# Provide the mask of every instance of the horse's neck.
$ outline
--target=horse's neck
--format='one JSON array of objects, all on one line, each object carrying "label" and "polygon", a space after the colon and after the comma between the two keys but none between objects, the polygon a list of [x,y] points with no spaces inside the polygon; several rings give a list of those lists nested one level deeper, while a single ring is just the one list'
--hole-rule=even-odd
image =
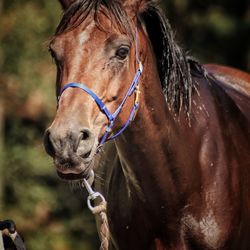
[{"label": "horse's neck", "polygon": [[127,181],[127,186],[130,193],[134,194],[137,198],[152,204],[158,206],[160,201],[164,207],[166,204],[174,204],[177,197],[178,188],[178,181],[176,181],[175,159],[171,159],[173,154],[178,158],[178,153],[176,152],[178,132],[173,117],[168,109],[164,95],[162,91],[158,74],[156,68],[148,62],[144,67],[144,72],[143,79],[141,83],[142,97],[138,114],[135,120],[128,129],[116,142],[117,150],[125,177]]}]

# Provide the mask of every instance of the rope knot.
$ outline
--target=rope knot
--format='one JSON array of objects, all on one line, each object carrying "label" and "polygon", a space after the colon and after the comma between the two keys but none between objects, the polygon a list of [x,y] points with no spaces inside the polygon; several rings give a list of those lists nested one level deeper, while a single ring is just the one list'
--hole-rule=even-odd
[{"label": "rope knot", "polygon": [[106,213],[107,209],[107,203],[106,201],[102,201],[98,206],[96,206],[92,209],[92,213],[95,215],[103,213]]}]

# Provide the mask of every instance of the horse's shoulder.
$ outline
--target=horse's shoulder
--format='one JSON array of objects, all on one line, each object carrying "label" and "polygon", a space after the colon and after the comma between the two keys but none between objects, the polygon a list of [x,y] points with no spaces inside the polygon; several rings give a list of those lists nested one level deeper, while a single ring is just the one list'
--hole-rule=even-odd
[{"label": "horse's shoulder", "polygon": [[250,74],[234,68],[218,65],[210,64],[206,64],[208,65],[204,65],[205,70],[207,71],[209,75],[214,77],[213,78],[217,81],[215,82],[222,87],[225,91],[233,100],[239,108],[249,121],[250,121]]}]

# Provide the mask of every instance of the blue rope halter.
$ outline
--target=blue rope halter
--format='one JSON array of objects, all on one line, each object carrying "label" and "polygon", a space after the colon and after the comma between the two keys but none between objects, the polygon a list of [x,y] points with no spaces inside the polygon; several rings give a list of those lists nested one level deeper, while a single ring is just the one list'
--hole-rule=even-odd
[{"label": "blue rope halter", "polygon": [[[104,113],[109,121],[109,125],[108,125],[104,134],[99,143],[99,146],[103,144],[107,141],[112,140],[119,136],[119,135],[125,131],[125,130],[131,123],[134,119],[136,115],[137,111],[139,107],[139,88],[138,90],[140,77],[143,71],[143,66],[140,60],[139,61],[138,50],[138,35],[136,30],[136,59],[139,65],[139,67],[130,86],[130,87],[123,100],[119,106],[113,114],[108,110],[106,106],[102,101],[94,92],[84,85],[80,83],[77,83],[73,82],[66,85],[62,88],[60,95],[58,98],[58,103],[63,92],[69,88],[78,88],[82,90],[91,96],[94,100],[98,106],[101,112]],[[118,116],[127,100],[134,92],[136,95],[135,101],[128,120],[121,129],[120,131],[115,134],[108,137],[112,130],[112,128],[117,117]]]}]

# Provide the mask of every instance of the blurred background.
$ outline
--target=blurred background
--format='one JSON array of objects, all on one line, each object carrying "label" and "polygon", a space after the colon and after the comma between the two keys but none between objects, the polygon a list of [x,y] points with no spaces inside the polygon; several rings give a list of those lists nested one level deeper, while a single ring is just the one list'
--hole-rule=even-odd
[{"label": "blurred background", "polygon": [[[98,249],[98,240],[96,233],[94,220],[86,208],[85,201],[79,192],[72,191],[68,185],[60,180],[55,173],[51,159],[45,154],[42,143],[43,132],[55,113],[55,97],[54,93],[55,75],[55,67],[47,51],[47,42],[52,35],[60,19],[62,12],[57,0],[0,0],[0,220],[9,218],[13,219],[24,237],[29,250],[91,250]],[[166,0],[161,4],[170,21],[181,46],[202,63],[211,62],[230,65],[250,72],[250,5],[249,0],[238,1],[234,0]]]}]

